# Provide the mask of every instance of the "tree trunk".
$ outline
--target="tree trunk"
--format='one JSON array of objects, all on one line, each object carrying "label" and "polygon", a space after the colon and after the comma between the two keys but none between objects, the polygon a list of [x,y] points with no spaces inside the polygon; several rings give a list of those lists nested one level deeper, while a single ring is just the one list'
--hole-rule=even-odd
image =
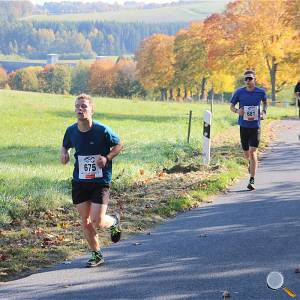
[{"label": "tree trunk", "polygon": [[177,88],[177,97],[181,97],[181,89],[179,88]]},{"label": "tree trunk", "polygon": [[275,63],[275,59],[272,59],[272,66],[270,70],[271,86],[272,103],[273,106],[277,105],[276,104],[276,78],[277,64]]},{"label": "tree trunk", "polygon": [[167,88],[164,88],[164,101],[167,101]]},{"label": "tree trunk", "polygon": [[184,100],[188,99],[187,98],[187,89],[188,88],[184,87]]},{"label": "tree trunk", "polygon": [[161,95],[160,96],[160,101],[164,101],[164,90],[162,87],[160,90]]},{"label": "tree trunk", "polygon": [[198,85],[196,88],[196,97],[197,101],[200,101],[201,97],[200,99],[200,91]]},{"label": "tree trunk", "polygon": [[214,99],[215,93],[213,87],[210,91],[211,96],[211,100],[214,101]]},{"label": "tree trunk", "polygon": [[173,88],[170,88],[169,91],[170,95],[169,99],[172,100],[174,99],[173,92]]},{"label": "tree trunk", "polygon": [[201,90],[200,99],[203,100],[207,100],[207,96],[205,90],[206,90],[207,78],[203,77],[201,83]]}]

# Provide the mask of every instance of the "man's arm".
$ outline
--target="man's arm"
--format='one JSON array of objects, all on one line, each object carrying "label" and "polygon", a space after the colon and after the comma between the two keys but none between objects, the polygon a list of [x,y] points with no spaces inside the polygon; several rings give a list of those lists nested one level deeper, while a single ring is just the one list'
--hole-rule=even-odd
[{"label": "man's arm", "polygon": [[117,156],[121,151],[123,149],[123,145],[121,141],[116,145],[112,147],[109,153],[105,156],[100,156],[100,157],[97,161],[97,165],[101,168],[105,167],[105,166],[108,162],[113,160],[113,158]]},{"label": "man's arm", "polygon": [[66,148],[62,146],[61,149],[61,163],[63,164],[67,164],[69,162],[70,158],[70,149],[66,149]]},{"label": "man's arm", "polygon": [[235,106],[235,104],[231,103],[230,108],[231,111],[240,115],[241,116],[245,115],[244,114],[244,110],[243,108],[237,109]]},{"label": "man's arm", "polygon": [[262,111],[266,113],[267,111],[267,101],[262,101],[263,104]]}]

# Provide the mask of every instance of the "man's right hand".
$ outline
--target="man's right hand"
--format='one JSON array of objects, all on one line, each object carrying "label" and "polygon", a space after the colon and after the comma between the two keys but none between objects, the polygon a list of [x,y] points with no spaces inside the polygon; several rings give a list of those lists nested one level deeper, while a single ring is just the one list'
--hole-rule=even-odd
[{"label": "man's right hand", "polygon": [[64,153],[66,154],[61,154],[61,163],[63,164],[67,164],[69,162],[70,158],[68,153]]},{"label": "man's right hand", "polygon": [[240,116],[244,116],[244,109],[243,108],[239,108],[237,111],[237,112],[239,115]]},{"label": "man's right hand", "polygon": [[61,163],[63,164],[67,164],[69,162],[70,158],[69,151],[63,147],[61,149]]}]

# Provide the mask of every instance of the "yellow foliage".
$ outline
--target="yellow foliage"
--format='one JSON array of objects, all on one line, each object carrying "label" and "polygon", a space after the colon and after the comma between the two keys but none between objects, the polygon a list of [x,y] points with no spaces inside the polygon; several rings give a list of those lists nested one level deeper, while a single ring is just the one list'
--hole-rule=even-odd
[{"label": "yellow foliage", "polygon": [[165,88],[170,87],[173,79],[174,73],[174,69],[173,65],[175,60],[174,59],[173,49],[174,45],[174,37],[163,34],[156,34],[145,39],[142,43],[137,53],[137,75],[142,84],[146,89]]}]

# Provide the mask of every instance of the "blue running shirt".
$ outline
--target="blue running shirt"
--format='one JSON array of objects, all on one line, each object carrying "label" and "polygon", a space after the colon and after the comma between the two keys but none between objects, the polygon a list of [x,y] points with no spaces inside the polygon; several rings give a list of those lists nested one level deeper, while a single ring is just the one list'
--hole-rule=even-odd
[{"label": "blue running shirt", "polygon": [[236,90],[231,99],[231,103],[235,105],[239,102],[239,108],[244,108],[245,112],[244,116],[239,116],[238,123],[241,127],[252,128],[260,128],[260,109],[261,101],[266,101],[267,99],[265,90],[255,87],[254,91],[249,91],[244,87]]},{"label": "blue running shirt", "polygon": [[67,128],[63,140],[63,147],[67,149],[75,148],[75,154],[74,152],[75,161],[73,175],[73,179],[77,181],[83,181],[96,182],[104,184],[109,184],[112,179],[112,164],[111,160],[102,170],[94,163],[99,155],[105,156],[110,152],[110,148],[120,143],[119,137],[107,126],[98,122],[93,121],[91,130],[82,133],[78,128],[77,123],[74,124]]}]

